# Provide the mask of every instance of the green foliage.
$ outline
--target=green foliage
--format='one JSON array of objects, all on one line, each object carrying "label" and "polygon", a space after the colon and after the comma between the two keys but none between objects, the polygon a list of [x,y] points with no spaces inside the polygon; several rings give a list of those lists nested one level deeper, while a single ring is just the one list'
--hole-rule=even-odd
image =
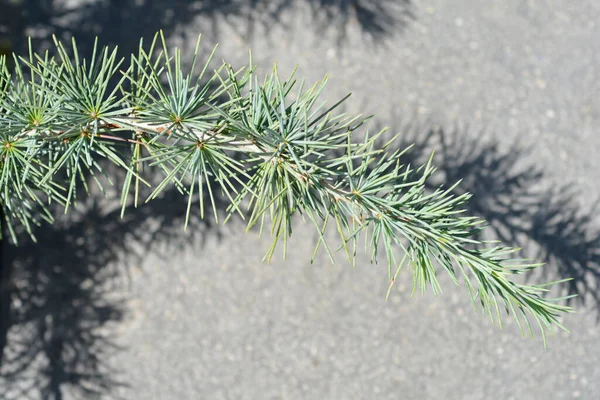
[{"label": "green foliage", "polygon": [[[186,227],[195,198],[199,199],[199,214],[204,217],[207,197],[217,220],[216,195],[228,199],[227,218],[236,213],[247,220],[247,227],[270,225],[273,241],[264,258],[270,260],[278,244],[283,241],[283,254],[292,233],[293,218],[297,213],[314,225],[320,236],[312,259],[322,245],[332,258],[333,251],[323,235],[330,223],[337,231],[350,263],[354,263],[358,242],[363,239],[374,263],[382,253],[387,261],[390,290],[403,267],[413,270],[413,293],[431,287],[435,294],[441,292],[437,274],[443,269],[457,285],[462,280],[475,304],[500,324],[502,309],[514,316],[522,331],[532,333],[530,318],[538,324],[543,337],[555,327],[563,328],[558,319],[572,309],[542,296],[549,285],[524,285],[509,279],[541,265],[511,257],[516,249],[476,239],[485,221],[464,214],[463,207],[471,195],[455,195],[451,186],[426,193],[425,182],[435,171],[430,161],[419,169],[402,163],[404,150],[397,149],[397,135],[385,143],[384,132],[354,134],[367,120],[335,112],[345,98],[328,108],[320,98],[327,80],[308,87],[293,76],[280,80],[276,68],[259,83],[251,58],[248,66],[238,71],[224,61],[217,70],[209,71],[212,54],[197,72],[199,39],[189,73],[184,73],[179,50],[170,53],[161,33],[145,48],[141,41],[138,53],[131,55],[129,67],[123,70],[116,49],[95,49],[90,60],[81,59],[74,40],[71,53],[55,39],[57,58],[31,53],[26,57],[14,57],[14,73],[8,71],[6,58],[0,59],[0,199],[5,215],[4,223],[16,243],[16,226],[20,226],[33,236],[33,225],[53,220],[47,204],[56,201],[66,209],[76,201],[78,187],[87,190],[88,177],[105,173],[98,160],[106,159],[127,171],[121,194],[122,213],[131,202],[137,207],[143,186],[149,186],[147,202],[159,196],[171,184],[187,197]],[[162,179],[152,186],[147,170],[162,170]]]}]

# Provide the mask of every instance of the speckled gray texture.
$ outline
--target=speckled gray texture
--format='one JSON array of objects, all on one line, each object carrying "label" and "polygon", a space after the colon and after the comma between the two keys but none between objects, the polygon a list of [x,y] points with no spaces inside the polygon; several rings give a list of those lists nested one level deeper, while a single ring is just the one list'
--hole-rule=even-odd
[{"label": "speckled gray texture", "polygon": [[[341,39],[338,26],[322,30],[302,2],[283,11],[277,22],[261,19],[260,9],[251,10],[252,35],[248,35],[248,16],[199,15],[169,31],[169,40],[189,51],[197,34],[205,31],[205,49],[220,41],[219,56],[239,65],[246,61],[249,47],[263,72],[276,62],[283,74],[299,64],[298,75],[313,81],[329,75],[328,99],[354,92],[346,106],[347,112],[377,113],[373,127],[389,125],[396,131],[407,129],[407,137],[436,152],[442,175],[453,177],[456,170],[467,174],[466,184],[479,198],[488,199],[496,181],[512,167],[541,173],[519,184],[536,188],[532,204],[517,197],[508,203],[525,204],[526,212],[515,217],[510,211],[494,213],[500,231],[512,229],[530,254],[560,254],[562,262],[579,268],[584,305],[575,302],[579,312],[564,319],[572,333],[558,333],[545,351],[540,341],[522,339],[513,321],[506,317],[503,331],[472,310],[466,290],[443,278],[444,295],[410,296],[410,276],[407,272],[386,304],[387,272],[384,265],[371,265],[362,252],[354,270],[340,256],[334,267],[322,253],[312,266],[309,262],[316,239],[312,227],[298,223],[287,260],[260,264],[269,238],[258,239],[256,231],[245,234],[239,221],[203,232],[180,249],[156,241],[154,251],[141,250],[144,256],[133,262],[124,256],[110,262],[123,272],[115,280],[112,296],[122,300],[123,317],[108,321],[97,331],[118,347],[105,356],[103,367],[117,383],[98,398],[166,399],[600,399],[600,329],[597,322],[600,243],[597,239],[600,218],[592,208],[600,198],[599,76],[600,54],[600,3],[596,1],[522,0],[483,1],[463,0],[423,0],[410,6],[414,16],[380,40],[372,40],[351,18]],[[537,208],[566,187],[580,191],[559,206],[558,217],[544,221],[549,226],[573,209],[571,224],[556,225],[552,234],[538,234],[526,226],[540,221]],[[509,167],[496,163],[467,165],[459,147],[451,157],[442,150],[477,141],[486,149],[481,158],[524,152],[522,157],[509,158]],[[445,133],[435,140],[424,140],[425,127],[436,125]],[[81,393],[81,384],[61,385],[64,399]],[[565,276],[553,258],[549,256],[549,279]],[[478,169],[489,168],[490,182],[480,186]],[[24,326],[14,326],[10,337],[26,335]],[[580,225],[581,232],[560,236],[574,224]]]}]

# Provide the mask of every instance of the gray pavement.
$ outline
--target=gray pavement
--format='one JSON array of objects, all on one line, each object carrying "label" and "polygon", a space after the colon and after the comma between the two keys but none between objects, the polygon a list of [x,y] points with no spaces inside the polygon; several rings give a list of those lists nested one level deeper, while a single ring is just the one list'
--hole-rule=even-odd
[{"label": "gray pavement", "polygon": [[[411,278],[407,271],[388,302],[384,301],[387,288],[386,266],[369,264],[367,255],[360,253],[355,270],[340,256],[333,266],[322,253],[311,266],[310,259],[316,238],[312,227],[298,221],[287,260],[260,263],[270,238],[247,233],[237,219],[221,227],[196,222],[189,233],[180,231],[184,199],[168,198],[121,221],[110,203],[94,197],[68,219],[40,232],[40,244],[15,250],[17,291],[13,298],[15,314],[0,375],[0,391],[8,399],[33,398],[228,399],[600,399],[600,351],[598,313],[600,302],[600,217],[594,208],[600,198],[600,137],[597,132],[600,121],[600,5],[597,1],[524,0],[482,1],[462,0],[426,0],[414,2],[380,2],[379,18],[389,18],[381,29],[355,17],[349,1],[341,1],[329,20],[319,1],[299,0],[278,10],[277,3],[255,2],[238,14],[225,7],[209,13],[209,1],[195,2],[196,8],[184,9],[184,1],[165,17],[169,41],[190,50],[198,33],[205,33],[204,51],[219,41],[219,56],[239,66],[246,61],[249,47],[263,72],[276,62],[283,74],[299,64],[298,75],[313,81],[330,76],[326,97],[334,100],[352,91],[346,110],[351,113],[376,113],[372,128],[388,125],[418,144],[408,157],[419,162],[435,149],[440,179],[466,178],[462,188],[476,193],[470,210],[492,221],[491,233],[524,247],[523,254],[549,262],[541,275],[530,279],[576,278],[568,290],[581,296],[573,304],[579,312],[564,319],[571,333],[558,333],[544,349],[540,340],[523,339],[509,317],[502,331],[471,308],[466,290],[442,278],[443,295],[410,295]],[[156,30],[133,5],[127,18],[143,20],[138,32],[121,20],[117,35],[128,38]],[[114,40],[107,25],[99,26]]]}]

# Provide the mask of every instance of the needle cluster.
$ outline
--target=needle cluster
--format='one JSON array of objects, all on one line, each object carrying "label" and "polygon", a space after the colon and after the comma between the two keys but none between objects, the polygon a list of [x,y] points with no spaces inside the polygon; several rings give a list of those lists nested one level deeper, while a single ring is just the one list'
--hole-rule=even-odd
[{"label": "needle cluster", "polygon": [[[523,333],[533,334],[530,321],[536,322],[543,337],[555,327],[564,329],[558,318],[572,309],[544,296],[551,284],[525,285],[511,279],[541,265],[513,257],[517,249],[476,239],[485,222],[463,213],[470,194],[455,195],[454,186],[427,191],[425,183],[435,170],[431,161],[417,168],[402,162],[404,149],[398,149],[397,137],[384,141],[384,131],[373,134],[358,132],[366,120],[336,112],[345,98],[329,107],[320,98],[327,80],[308,87],[293,76],[280,80],[276,68],[259,82],[253,63],[237,71],[225,61],[216,69],[208,70],[215,51],[201,66],[197,65],[200,39],[193,56],[191,68],[185,73],[179,49],[170,50],[160,32],[146,48],[141,40],[138,54],[132,54],[126,68],[123,59],[117,59],[117,49],[95,49],[90,59],[81,59],[74,40],[71,50],[55,39],[56,56],[39,55],[30,50],[28,57],[15,57],[10,72],[6,58],[0,60],[0,202],[6,219],[2,222],[16,243],[18,226],[33,236],[35,224],[54,220],[47,204],[57,201],[67,211],[90,179],[106,173],[99,160],[105,159],[126,171],[121,197],[122,213],[128,205],[137,206],[143,192],[148,192],[145,202],[159,197],[166,187],[174,185],[187,202],[186,227],[192,211],[204,215],[209,206],[218,220],[216,196],[227,200],[226,219],[238,213],[250,227],[269,228],[273,241],[264,258],[270,260],[278,244],[282,244],[284,255],[297,213],[314,225],[319,237],[314,254],[322,247],[332,257],[334,251],[324,237],[329,224],[338,232],[341,245],[351,263],[355,262],[357,242],[362,239],[373,263],[383,256],[387,262],[391,290],[402,268],[412,270],[414,292],[431,287],[436,294],[442,291],[437,276],[446,272],[456,284],[463,282],[475,306],[479,306],[492,320],[501,323],[502,311],[513,315]],[[154,170],[163,171],[159,182],[148,178]],[[191,210],[198,199],[199,211]]]}]

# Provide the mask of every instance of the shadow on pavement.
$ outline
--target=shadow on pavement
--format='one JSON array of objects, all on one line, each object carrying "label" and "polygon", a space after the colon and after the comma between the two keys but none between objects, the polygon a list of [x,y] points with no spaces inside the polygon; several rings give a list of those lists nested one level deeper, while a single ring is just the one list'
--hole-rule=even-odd
[{"label": "shadow on pavement", "polygon": [[[342,43],[346,37],[348,29],[357,26],[365,37],[377,42],[396,32],[402,32],[404,28],[415,16],[411,0],[192,0],[98,0],[76,2],[76,6],[71,2],[55,0],[0,0],[0,48],[8,48],[21,53],[25,52],[28,38],[32,37],[36,49],[42,48],[51,41],[52,34],[63,40],[70,40],[71,35],[77,39],[84,54],[89,53],[95,37],[99,36],[103,45],[118,45],[125,55],[136,50],[141,37],[151,37],[161,28],[169,38],[176,33],[186,37],[189,30],[194,41],[198,33],[212,32],[214,40],[225,40],[219,34],[221,23],[233,27],[243,37],[251,37],[257,25],[267,29],[274,25],[286,26],[281,13],[291,9],[295,18],[308,10],[314,28],[319,33],[332,28],[337,31],[338,42]],[[200,22],[190,25],[200,16],[206,17]]]},{"label": "shadow on pavement", "polygon": [[100,196],[93,196],[83,200],[79,208],[69,211],[68,218],[60,215],[60,210],[55,214],[57,222],[53,225],[46,224],[36,230],[37,244],[24,237],[19,247],[10,247],[4,242],[4,273],[10,265],[10,276],[3,280],[2,297],[3,312],[0,324],[0,357],[0,399],[24,399],[29,398],[62,399],[66,389],[84,398],[98,398],[120,385],[127,384],[118,380],[118,371],[111,371],[103,361],[112,353],[120,349],[114,342],[115,328],[125,315],[126,309],[125,298],[119,294],[127,284],[127,277],[151,253],[158,254],[203,241],[209,228],[212,236],[220,234],[209,218],[202,220],[196,216],[191,217],[187,232],[183,231],[187,201],[176,189],[165,191],[163,196],[136,209],[129,208],[121,220],[121,210],[117,203],[111,210]]}]

